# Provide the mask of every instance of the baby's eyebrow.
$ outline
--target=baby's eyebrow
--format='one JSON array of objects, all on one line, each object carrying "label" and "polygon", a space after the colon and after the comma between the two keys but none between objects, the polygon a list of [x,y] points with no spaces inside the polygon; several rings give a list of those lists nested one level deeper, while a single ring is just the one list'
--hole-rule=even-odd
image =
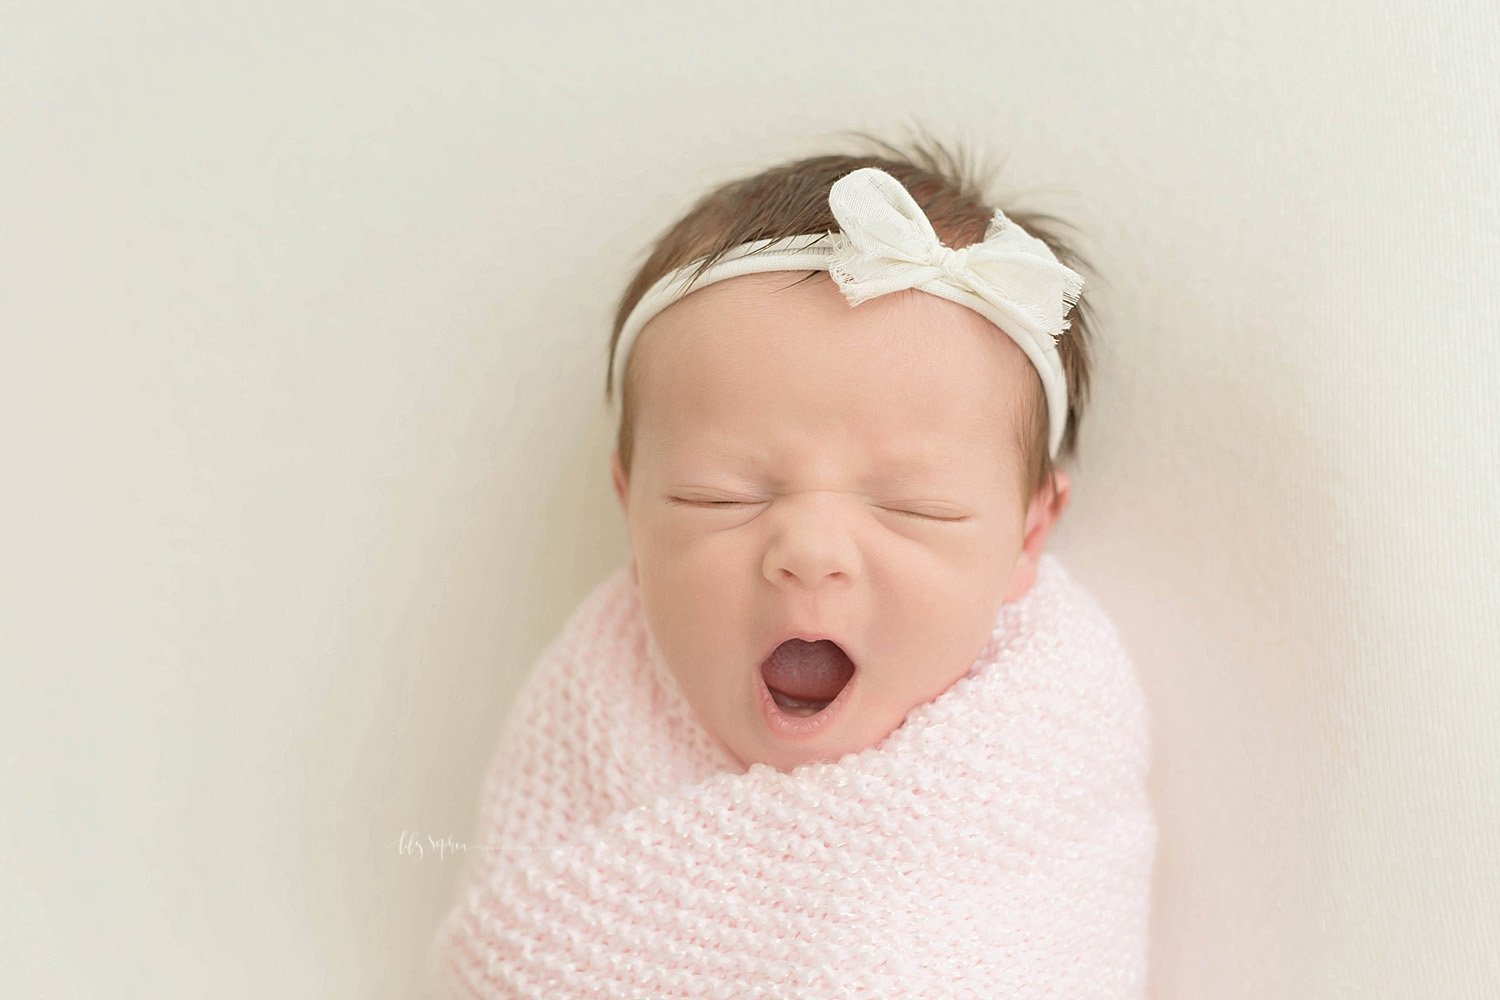
[{"label": "baby's eyebrow", "polygon": [[942,462],[930,456],[910,456],[900,459],[883,459],[879,462],[878,467],[882,475],[898,475],[907,476],[930,473]]},{"label": "baby's eyebrow", "polygon": [[895,459],[883,459],[877,466],[879,479],[886,482],[901,483],[930,480],[941,476],[945,473],[964,469],[964,463],[956,460],[946,460],[941,456],[926,454],[910,455]]}]

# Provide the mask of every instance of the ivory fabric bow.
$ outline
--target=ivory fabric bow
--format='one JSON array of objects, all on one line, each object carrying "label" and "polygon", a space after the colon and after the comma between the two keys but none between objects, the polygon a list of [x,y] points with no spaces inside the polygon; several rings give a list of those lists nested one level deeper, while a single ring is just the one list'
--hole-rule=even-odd
[{"label": "ivory fabric bow", "polygon": [[899,289],[916,288],[968,305],[960,295],[976,296],[1009,321],[996,323],[1014,337],[1020,329],[1036,340],[1039,348],[1050,348],[1067,325],[1066,317],[1082,292],[1083,277],[1060,263],[1046,244],[1024,231],[999,211],[994,214],[983,241],[957,250],[941,244],[932,225],[905,187],[888,173],[875,168],[861,168],[833,183],[828,203],[842,230],[829,238],[834,251],[828,269],[852,306]]}]

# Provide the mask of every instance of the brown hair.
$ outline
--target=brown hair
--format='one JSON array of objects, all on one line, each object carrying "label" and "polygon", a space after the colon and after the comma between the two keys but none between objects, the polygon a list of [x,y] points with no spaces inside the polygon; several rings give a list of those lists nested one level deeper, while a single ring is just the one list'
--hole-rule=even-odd
[{"label": "brown hair", "polygon": [[[901,148],[867,135],[855,134],[879,148],[880,153],[861,155],[822,155],[790,162],[721,186],[703,197],[660,237],[618,304],[611,338],[605,390],[606,402],[612,402],[614,359],[622,326],[641,297],[662,275],[699,260],[695,275],[708,268],[729,249],[746,242],[837,230],[828,202],[830,187],[841,177],[862,167],[879,167],[905,185],[946,245],[958,249],[982,239],[995,210],[982,199],[988,176],[968,165],[971,159],[928,137]],[[1090,304],[1082,296],[1069,314],[1070,326],[1058,338],[1057,347],[1068,387],[1069,412],[1058,458],[1073,457],[1089,384],[1089,348],[1094,322]],[[1019,449],[1025,460],[1026,481],[1037,491],[1048,485],[1055,468],[1048,452],[1048,412],[1040,378],[1034,371],[1022,398]],[[1056,226],[1073,227],[1052,214],[1006,210],[1006,215],[1049,246],[1063,263],[1088,277],[1091,270],[1078,251],[1059,236]],[[638,390],[634,350],[624,373],[617,446],[624,471],[631,469],[633,400]]]}]

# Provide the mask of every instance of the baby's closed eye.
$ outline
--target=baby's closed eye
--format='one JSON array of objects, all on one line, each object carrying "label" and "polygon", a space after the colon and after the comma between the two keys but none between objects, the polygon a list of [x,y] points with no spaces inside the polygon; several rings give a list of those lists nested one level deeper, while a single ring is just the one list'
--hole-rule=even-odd
[{"label": "baby's closed eye", "polygon": [[956,522],[966,521],[970,519],[970,515],[948,515],[927,510],[900,508],[882,507],[881,509],[893,512],[937,521]]}]

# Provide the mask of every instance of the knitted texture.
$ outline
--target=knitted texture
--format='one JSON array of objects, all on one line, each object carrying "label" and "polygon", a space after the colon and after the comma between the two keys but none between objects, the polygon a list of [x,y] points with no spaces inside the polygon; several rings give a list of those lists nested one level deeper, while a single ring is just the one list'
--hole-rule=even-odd
[{"label": "knitted texture", "polygon": [[1042,555],[1035,584],[1021,600],[1002,606],[989,643],[968,673],[875,747],[784,773],[764,764],[738,765],[701,728],[645,628],[638,588],[623,568],[599,585],[572,614],[516,697],[486,778],[456,903],[431,942],[428,974],[436,996],[474,998],[1055,998],[1112,1000],[1144,997],[1151,881],[1157,832],[1145,786],[1149,755],[1146,705],[1131,663],[1106,614],[1050,553]]}]

